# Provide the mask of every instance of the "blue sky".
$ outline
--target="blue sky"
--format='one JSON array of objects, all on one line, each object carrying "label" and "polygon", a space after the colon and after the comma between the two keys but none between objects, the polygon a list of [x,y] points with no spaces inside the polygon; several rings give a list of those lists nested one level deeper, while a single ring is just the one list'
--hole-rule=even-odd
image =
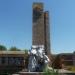
[{"label": "blue sky", "polygon": [[0,44],[4,45],[8,48],[12,47],[10,46],[15,46],[21,49],[30,49],[32,44],[32,6],[33,2],[43,2],[44,4],[45,9],[44,7],[44,9],[49,11],[50,17],[49,15],[50,19],[50,25],[51,33],[50,31],[51,35],[50,33],[51,41],[51,52],[54,53],[69,52],[73,52],[75,49],[75,0],[0,0]]}]

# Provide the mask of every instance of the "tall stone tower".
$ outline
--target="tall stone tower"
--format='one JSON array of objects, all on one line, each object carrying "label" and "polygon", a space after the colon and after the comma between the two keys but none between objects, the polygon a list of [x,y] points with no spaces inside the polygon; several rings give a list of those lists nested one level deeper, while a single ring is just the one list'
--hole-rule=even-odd
[{"label": "tall stone tower", "polygon": [[49,27],[50,29],[49,24],[49,12],[47,11],[44,12],[44,11],[43,7],[44,9],[43,3],[33,3],[33,23],[32,21],[33,25],[32,30],[33,30],[32,37],[32,45],[44,45],[45,51],[45,52],[48,56],[50,53],[50,31]]}]

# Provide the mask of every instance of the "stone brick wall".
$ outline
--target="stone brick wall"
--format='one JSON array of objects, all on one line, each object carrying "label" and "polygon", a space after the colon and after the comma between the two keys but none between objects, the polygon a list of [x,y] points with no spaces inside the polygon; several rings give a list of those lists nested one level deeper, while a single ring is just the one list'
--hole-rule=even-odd
[{"label": "stone brick wall", "polygon": [[[50,53],[50,31],[49,27],[50,29],[49,24],[49,12],[45,11],[47,12],[44,12],[43,7],[43,3],[33,3],[33,19],[32,24],[33,22],[32,31],[33,31],[32,34],[32,45],[44,45],[45,49],[45,52],[48,56]],[[39,7],[40,7],[40,8],[39,9]]]}]

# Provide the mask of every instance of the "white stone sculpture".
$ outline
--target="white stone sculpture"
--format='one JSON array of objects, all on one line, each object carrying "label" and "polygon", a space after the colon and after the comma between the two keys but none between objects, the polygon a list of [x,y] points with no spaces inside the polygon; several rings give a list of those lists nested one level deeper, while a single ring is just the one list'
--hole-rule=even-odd
[{"label": "white stone sculpture", "polygon": [[45,52],[44,47],[43,45],[40,45],[36,46],[38,45],[33,45],[30,52],[29,57],[28,70],[28,71],[33,72],[39,71],[43,71],[43,69],[46,65],[47,67],[47,65],[50,61],[48,57],[45,53],[44,50]]}]

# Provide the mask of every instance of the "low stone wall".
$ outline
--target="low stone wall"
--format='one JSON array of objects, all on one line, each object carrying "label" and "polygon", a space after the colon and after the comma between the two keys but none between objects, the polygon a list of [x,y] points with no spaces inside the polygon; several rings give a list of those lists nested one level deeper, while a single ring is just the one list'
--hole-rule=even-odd
[{"label": "low stone wall", "polygon": [[21,72],[18,74],[23,75],[43,75],[43,72]]},{"label": "low stone wall", "polygon": [[[45,73],[41,72],[21,72],[17,75],[43,75]],[[75,73],[60,73],[57,75],[75,75]]]}]

